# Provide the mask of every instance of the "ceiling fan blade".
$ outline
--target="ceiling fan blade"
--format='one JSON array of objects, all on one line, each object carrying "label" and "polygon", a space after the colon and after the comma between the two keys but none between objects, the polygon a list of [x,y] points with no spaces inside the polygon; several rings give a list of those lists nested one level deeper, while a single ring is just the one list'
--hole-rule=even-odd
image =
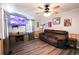
[{"label": "ceiling fan blade", "polygon": [[53,8],[52,12],[55,14],[58,14],[59,13],[61,8],[60,7],[62,6],[58,5],[54,7]]},{"label": "ceiling fan blade", "polygon": [[43,10],[43,8],[39,6],[38,8],[42,10]]},{"label": "ceiling fan blade", "polygon": [[61,7],[58,5],[54,7],[53,8],[53,9],[57,9]]}]

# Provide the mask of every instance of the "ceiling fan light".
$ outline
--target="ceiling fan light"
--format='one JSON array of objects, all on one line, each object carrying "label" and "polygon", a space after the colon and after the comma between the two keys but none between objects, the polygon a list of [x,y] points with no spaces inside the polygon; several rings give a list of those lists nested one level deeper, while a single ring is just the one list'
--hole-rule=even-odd
[{"label": "ceiling fan light", "polygon": [[51,15],[52,14],[48,12],[47,14],[45,11],[44,16],[47,17]]}]

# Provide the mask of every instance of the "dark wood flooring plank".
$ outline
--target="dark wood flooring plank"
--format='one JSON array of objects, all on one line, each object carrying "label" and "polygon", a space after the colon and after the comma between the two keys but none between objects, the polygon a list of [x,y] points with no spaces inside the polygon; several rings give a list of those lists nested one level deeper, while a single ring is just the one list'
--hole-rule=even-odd
[{"label": "dark wood flooring plank", "polygon": [[59,54],[62,55],[68,55],[68,52],[71,50],[67,49],[63,49],[63,51]]},{"label": "dark wood flooring plank", "polygon": [[49,47],[48,45],[47,49],[43,49],[45,50],[37,54],[40,55],[45,55],[49,54],[52,50],[56,49],[56,47],[52,46]]},{"label": "dark wood flooring plank", "polygon": [[[14,53],[12,54],[17,55],[74,55],[74,50],[72,49],[63,49],[57,48],[49,44],[38,39],[33,40],[27,41],[15,46],[13,49],[13,50]],[[76,54],[79,54],[79,50],[78,49]]]},{"label": "dark wood flooring plank", "polygon": [[31,55],[36,55],[36,53],[38,53],[42,50],[40,49],[44,49],[49,45],[47,44],[44,46],[43,44],[42,47],[37,48],[39,49],[35,49],[31,51],[30,51],[27,53],[24,54]]},{"label": "dark wood flooring plank", "polygon": [[17,53],[15,54],[24,54],[32,51],[40,48],[44,48],[42,47],[49,45],[47,44],[41,43],[43,44],[41,44],[36,45],[35,43],[35,45],[24,48],[24,50]]},{"label": "dark wood flooring plank", "polygon": [[63,50],[58,48],[57,48],[55,50],[51,51],[52,52],[48,54],[50,55],[59,55],[59,53]]},{"label": "dark wood flooring plank", "polygon": [[[25,48],[24,50],[17,53],[15,54],[20,54],[21,55],[25,54],[28,55],[26,53],[30,52],[39,48],[41,48],[39,46],[35,48],[28,48],[28,46],[26,50]],[[47,46],[45,45],[41,47]]]},{"label": "dark wood flooring plank", "polygon": [[[18,46],[13,49],[16,53],[17,52],[20,50],[20,51],[26,49],[28,47],[35,47],[39,45],[40,47],[40,44],[45,44],[44,43],[46,42],[42,42],[40,43],[39,41],[37,42],[33,42],[30,44],[25,44],[21,46],[19,44],[19,48]],[[27,43],[27,42],[26,41],[26,43]]]}]

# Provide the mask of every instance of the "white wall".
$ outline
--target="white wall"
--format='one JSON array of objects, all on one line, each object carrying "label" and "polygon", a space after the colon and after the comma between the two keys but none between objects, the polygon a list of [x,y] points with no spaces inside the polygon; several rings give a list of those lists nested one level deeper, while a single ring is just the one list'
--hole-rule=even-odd
[{"label": "white wall", "polygon": [[0,20],[0,38],[2,38],[2,13],[0,8],[0,17],[1,15]]},{"label": "white wall", "polygon": [[[71,32],[69,33],[74,33],[79,34],[79,26],[78,28],[79,22],[79,9],[73,9],[75,10],[71,10],[67,12],[65,12],[59,15],[61,17],[61,21],[60,25],[57,26],[53,25],[53,27],[52,25],[53,29],[65,30]],[[64,20],[65,18],[69,18],[72,19],[72,25],[69,27],[64,27]]]},{"label": "white wall", "polygon": [[[74,33],[79,34],[79,8],[71,10],[70,11],[64,12],[58,15],[58,17],[61,17],[60,24],[58,25],[53,25],[53,23],[51,28],[48,28],[48,26],[45,26],[45,29],[50,29],[61,30],[65,30],[71,33]],[[40,24],[48,23],[48,21],[52,21],[53,17],[56,17],[53,15],[49,17],[43,17],[40,21],[39,19]],[[64,27],[64,19],[67,18],[71,18],[72,20],[72,25],[69,27]],[[40,16],[40,18],[41,18],[41,17]]]},{"label": "white wall", "polygon": [[4,22],[2,14],[3,14],[2,8],[0,8],[0,38],[3,39],[4,39],[4,33],[3,35],[4,27],[3,28],[4,24],[3,25]]},{"label": "white wall", "polygon": [[46,20],[43,16],[43,14],[36,14],[35,17],[35,31],[39,31],[39,27],[37,27],[37,22],[39,22],[39,26],[40,25],[46,22],[47,18]]}]

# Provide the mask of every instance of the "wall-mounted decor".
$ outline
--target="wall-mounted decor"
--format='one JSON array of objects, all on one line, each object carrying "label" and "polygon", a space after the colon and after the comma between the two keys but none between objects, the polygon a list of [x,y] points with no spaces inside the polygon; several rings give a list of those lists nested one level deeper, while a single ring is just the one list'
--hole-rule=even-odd
[{"label": "wall-mounted decor", "polygon": [[39,22],[37,22],[37,27],[39,27]]},{"label": "wall-mounted decor", "polygon": [[64,26],[71,26],[71,23],[72,19],[67,18],[65,19],[64,20]]},{"label": "wall-mounted decor", "polygon": [[60,17],[57,17],[53,18],[53,25],[57,25],[60,24]]},{"label": "wall-mounted decor", "polygon": [[52,27],[52,22],[48,22],[48,27]]}]

